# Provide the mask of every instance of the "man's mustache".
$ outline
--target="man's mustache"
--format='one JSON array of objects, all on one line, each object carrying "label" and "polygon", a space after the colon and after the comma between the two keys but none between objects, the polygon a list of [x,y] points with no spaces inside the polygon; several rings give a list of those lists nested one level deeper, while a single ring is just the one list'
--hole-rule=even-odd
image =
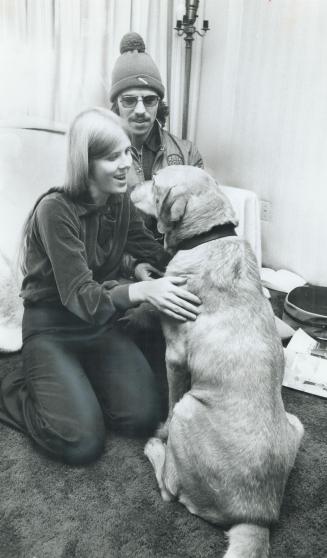
[{"label": "man's mustache", "polygon": [[131,120],[131,121],[139,123],[142,123],[149,122],[149,119],[147,118],[143,118],[137,119],[139,118],[134,118],[132,119]]}]

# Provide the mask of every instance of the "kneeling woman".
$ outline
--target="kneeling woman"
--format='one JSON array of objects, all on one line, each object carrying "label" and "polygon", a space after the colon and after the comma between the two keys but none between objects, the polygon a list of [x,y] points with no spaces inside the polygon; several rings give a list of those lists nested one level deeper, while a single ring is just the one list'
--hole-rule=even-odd
[{"label": "kneeling woman", "polygon": [[[2,420],[29,434],[35,442],[51,455],[71,464],[87,463],[98,457],[104,449],[105,426],[131,434],[149,434],[158,424],[158,395],[153,373],[144,355],[120,325],[119,320],[126,310],[146,301],[173,319],[183,321],[196,318],[200,300],[186,289],[183,278],[163,277],[152,280],[150,274],[155,268],[163,269],[168,258],[165,251],[145,228],[129,198],[126,179],[131,162],[130,142],[124,122],[110,111],[97,107],[80,113],[72,123],[69,135],[66,184],[61,188],[53,188],[38,199],[25,225],[23,260],[24,277],[21,294],[24,300],[23,335],[23,370],[8,375],[2,382],[0,396],[0,416]],[[124,254],[129,254],[137,263],[134,270],[135,283],[118,281]]]}]

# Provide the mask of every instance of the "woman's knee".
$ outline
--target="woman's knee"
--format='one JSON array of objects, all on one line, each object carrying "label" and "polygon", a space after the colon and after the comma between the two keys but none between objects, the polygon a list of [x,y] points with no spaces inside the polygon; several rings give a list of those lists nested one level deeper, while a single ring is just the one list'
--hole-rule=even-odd
[{"label": "woman's knee", "polygon": [[62,448],[61,458],[64,463],[71,465],[84,465],[92,462],[99,458],[103,452],[105,443],[105,437],[104,432],[94,432],[78,436],[75,441],[66,442]]},{"label": "woman's knee", "polygon": [[65,415],[59,420],[58,416],[52,417],[47,413],[34,408],[31,404],[26,404],[25,423],[27,432],[37,445],[52,457],[68,464],[75,465],[79,465],[86,464],[95,460],[100,456],[103,451],[105,442],[105,427],[103,415],[99,409],[92,410],[88,409],[85,413]]},{"label": "woman's knee", "polygon": [[34,438],[51,456],[69,465],[83,465],[96,460],[103,453],[105,442],[105,429],[104,422],[99,424],[98,420],[96,423],[89,425],[80,425],[75,428],[69,428],[69,432],[59,433],[48,432],[48,436],[46,433],[42,440]]}]

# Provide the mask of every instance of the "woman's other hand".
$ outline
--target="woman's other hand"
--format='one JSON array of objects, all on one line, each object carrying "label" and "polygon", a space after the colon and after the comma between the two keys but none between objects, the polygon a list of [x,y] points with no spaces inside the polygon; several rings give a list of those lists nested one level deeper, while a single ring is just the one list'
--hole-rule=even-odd
[{"label": "woman's other hand", "polygon": [[131,302],[138,303],[147,301],[166,315],[179,321],[184,322],[187,320],[195,320],[200,312],[199,307],[201,300],[195,295],[188,291],[185,287],[187,280],[182,277],[177,277],[170,276],[150,281],[143,281],[129,285],[129,294]]},{"label": "woman's other hand", "polygon": [[163,277],[164,273],[159,270],[150,264],[148,263],[140,263],[136,265],[134,272],[135,279],[138,281],[143,281],[154,280],[155,277]]}]

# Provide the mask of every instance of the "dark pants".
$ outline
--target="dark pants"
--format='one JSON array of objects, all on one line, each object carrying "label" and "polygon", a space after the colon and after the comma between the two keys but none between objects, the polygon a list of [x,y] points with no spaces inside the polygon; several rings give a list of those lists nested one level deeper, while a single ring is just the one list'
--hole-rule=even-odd
[{"label": "dark pants", "polygon": [[1,387],[2,405],[9,423],[30,435],[36,443],[53,456],[72,464],[88,463],[100,455],[104,446],[106,425],[117,431],[133,435],[150,435],[160,420],[160,406],[156,379],[143,353],[132,339],[117,324],[95,327],[87,324],[63,309],[52,309],[39,307],[25,309],[23,329],[23,374],[18,372],[5,378]]}]

